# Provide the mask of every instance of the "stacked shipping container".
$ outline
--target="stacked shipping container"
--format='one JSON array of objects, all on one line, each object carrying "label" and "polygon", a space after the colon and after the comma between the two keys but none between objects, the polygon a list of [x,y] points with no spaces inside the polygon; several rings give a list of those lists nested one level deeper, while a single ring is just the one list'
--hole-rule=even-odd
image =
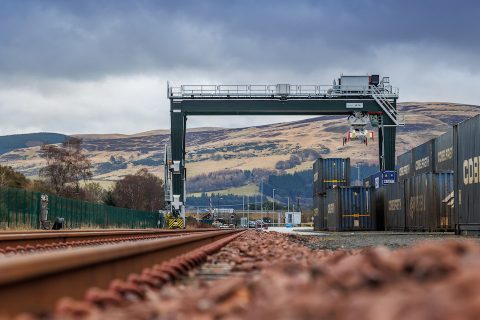
[{"label": "stacked shipping container", "polygon": [[413,177],[405,181],[405,203],[406,225],[407,229],[413,231],[429,231],[454,230],[454,218],[453,207],[449,201],[450,196],[453,191],[453,173],[424,173]]},{"label": "stacked shipping container", "polygon": [[314,184],[314,195],[325,195],[328,189],[330,189],[336,186],[348,186],[349,184],[350,158],[320,158],[315,161],[313,166]]},{"label": "stacked shipping container", "polygon": [[372,189],[364,187],[338,187],[333,189],[328,190],[326,199],[327,213],[327,230],[332,231],[372,230],[377,230],[375,212],[373,204]]},{"label": "stacked shipping container", "polygon": [[413,173],[412,162],[412,152],[411,150],[397,157],[398,177],[398,181],[402,181],[403,180],[411,177]]},{"label": "stacked shipping container", "polygon": [[404,181],[384,186],[384,204],[385,230],[396,231],[405,231],[405,202],[404,185]]},{"label": "stacked shipping container", "polygon": [[[380,217],[383,207],[384,219],[377,220],[374,224],[376,229],[382,229],[380,220],[385,221],[385,230],[427,230],[431,231],[454,230],[463,233],[480,233],[480,114],[455,126],[444,134],[397,157],[399,183],[379,187],[374,176],[364,180],[364,185],[373,189],[361,188],[366,191],[354,191],[354,188],[336,188],[330,191],[334,186],[348,185],[349,160],[341,163],[343,177],[337,170],[328,178],[328,170],[340,159],[322,159],[314,165],[316,229],[347,230],[372,229],[373,221],[364,221],[359,219],[363,207],[349,198],[351,194],[367,192],[370,200],[374,199],[375,203],[369,202],[369,213],[375,212],[374,217]],[[327,164],[331,165],[329,169],[322,170]],[[357,210],[353,210],[349,207],[351,203]],[[320,178],[321,173],[327,176]]]},{"label": "stacked shipping container", "polygon": [[412,177],[420,174],[425,173],[433,172],[433,158],[434,150],[433,146],[434,144],[434,140],[430,140],[412,149],[411,153],[412,155],[412,164],[411,166],[413,170],[412,173]]},{"label": "stacked shipping container", "polygon": [[349,186],[350,158],[318,158],[313,165],[313,192],[314,212],[314,216],[318,216],[314,225],[315,230],[325,230],[327,226],[326,221],[327,218],[326,213],[325,199],[327,191],[337,186]]},{"label": "stacked shipping container", "polygon": [[368,177],[363,180],[363,187],[372,187],[372,197],[374,201],[375,210],[376,216],[376,225],[378,230],[384,230],[385,225],[384,218],[384,202],[385,192],[383,187],[384,185],[384,180],[395,179],[394,172],[388,171],[382,172],[380,171]]},{"label": "stacked shipping container", "polygon": [[444,134],[434,139],[434,172],[454,172],[454,143],[453,128]]},{"label": "stacked shipping container", "polygon": [[465,234],[471,233],[480,234],[480,179],[479,174],[480,152],[480,114],[474,117],[459,124],[453,128],[454,132],[454,139],[455,144],[454,149],[454,166],[456,174],[455,185],[455,207],[458,217],[458,232]]},{"label": "stacked shipping container", "polygon": [[398,231],[409,230],[428,230],[435,231],[455,229],[455,216],[453,208],[453,153],[453,129],[449,131],[435,139],[426,142],[401,155],[397,158],[398,182],[390,185],[383,185],[380,172],[365,179],[363,185],[375,187],[374,196],[376,203],[377,226],[378,230],[394,230]]},{"label": "stacked shipping container", "polygon": [[[405,185],[406,217],[406,225],[408,230],[429,230],[433,231],[450,230],[454,230],[456,222],[453,205],[453,198],[454,176],[452,172],[453,166],[453,130],[449,130],[444,134],[421,145],[413,149],[412,154],[413,154],[412,161],[415,168],[414,175]],[[425,210],[422,210],[422,199],[426,200],[424,202]]]}]

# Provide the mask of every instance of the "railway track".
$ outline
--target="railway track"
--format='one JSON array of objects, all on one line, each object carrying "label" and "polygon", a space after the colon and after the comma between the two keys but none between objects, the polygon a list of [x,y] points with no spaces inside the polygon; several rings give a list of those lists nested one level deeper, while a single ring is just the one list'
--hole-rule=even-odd
[{"label": "railway track", "polygon": [[[108,288],[112,279],[127,279],[134,273],[145,276],[145,272],[152,275],[152,269],[145,269],[183,255],[181,259],[166,267],[164,276],[171,277],[206,258],[207,253],[217,250],[228,242],[242,233],[235,230],[215,230],[217,231],[197,232],[175,237],[124,242],[113,245],[102,245],[72,250],[60,250],[37,255],[26,255],[0,260],[0,311],[7,315],[14,315],[24,311],[39,314],[51,311],[58,299],[65,296],[77,299],[84,297],[85,291],[90,287]],[[176,233],[167,232],[171,235]],[[142,276],[139,279],[141,283]]]},{"label": "railway track", "polygon": [[124,239],[128,239],[132,237],[149,236],[153,236],[157,237],[212,231],[216,229],[200,229],[178,230],[141,229],[135,230],[123,229],[125,230],[86,230],[64,231],[32,231],[10,232],[0,232],[0,249],[13,248],[20,246],[24,247],[29,246],[33,246],[56,243],[73,243],[81,241]]},{"label": "railway track", "polygon": [[448,241],[439,243],[429,242],[396,251],[380,248],[345,250],[310,250],[296,237],[274,233],[248,231],[215,252],[211,251],[203,264],[186,274],[176,283],[155,281],[174,269],[175,262],[153,268],[136,275],[131,275],[126,283],[113,282],[107,290],[90,289],[83,300],[62,299],[57,305],[54,313],[50,315],[53,319],[135,319],[139,320],[162,319],[396,319],[478,319],[478,298],[480,291],[478,269],[480,258],[480,247],[474,242]]}]

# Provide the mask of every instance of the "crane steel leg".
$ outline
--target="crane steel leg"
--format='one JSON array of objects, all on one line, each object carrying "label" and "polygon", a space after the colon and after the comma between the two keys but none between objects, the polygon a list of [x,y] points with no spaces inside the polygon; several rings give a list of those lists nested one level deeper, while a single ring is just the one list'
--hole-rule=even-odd
[{"label": "crane steel leg", "polygon": [[172,160],[173,164],[171,169],[172,173],[172,189],[173,201],[171,205],[173,215],[177,217],[179,216],[185,219],[185,145],[186,123],[186,114],[172,108],[171,115],[171,146]]},{"label": "crane steel leg", "polygon": [[[385,126],[383,130],[382,136],[379,137],[379,147],[380,145],[379,151],[380,157],[383,153],[384,161],[382,162],[382,158],[380,158],[380,164],[384,164],[382,170],[395,170],[395,149],[396,131],[396,127],[392,126]],[[383,124],[387,125],[391,125],[394,123],[387,116],[383,116]],[[381,132],[381,130],[378,131]]]}]

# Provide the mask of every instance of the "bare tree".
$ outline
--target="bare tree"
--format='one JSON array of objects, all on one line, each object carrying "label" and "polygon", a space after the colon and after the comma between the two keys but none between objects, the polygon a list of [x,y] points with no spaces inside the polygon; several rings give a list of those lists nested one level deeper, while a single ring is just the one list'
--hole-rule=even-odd
[{"label": "bare tree", "polygon": [[83,196],[82,198],[87,201],[97,203],[102,203],[104,200],[106,193],[106,192],[98,182],[90,182],[85,185],[82,189]]},{"label": "bare tree", "polygon": [[164,196],[163,181],[159,178],[152,174],[146,169],[141,169],[134,175],[128,175],[116,183],[112,193],[113,200],[116,206],[133,209],[155,212],[165,207]]},{"label": "bare tree", "polygon": [[0,166],[0,187],[4,186],[8,187],[23,188],[27,186],[29,182],[29,180],[21,173],[15,171],[12,167],[6,166]]},{"label": "bare tree", "polygon": [[80,182],[88,180],[92,177],[91,167],[92,167],[90,160],[83,154],[81,146],[83,140],[75,138],[70,138],[64,142],[61,146],[53,145],[46,145],[42,146],[40,154],[47,162],[47,166],[40,170],[40,177],[41,175],[58,195],[67,195],[80,194]]}]

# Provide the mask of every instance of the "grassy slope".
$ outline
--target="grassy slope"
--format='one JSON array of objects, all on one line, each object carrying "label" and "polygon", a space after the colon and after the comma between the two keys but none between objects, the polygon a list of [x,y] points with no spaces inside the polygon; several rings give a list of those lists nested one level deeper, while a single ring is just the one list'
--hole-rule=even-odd
[{"label": "grassy slope", "polygon": [[[345,117],[324,116],[300,121],[274,124],[262,126],[233,129],[215,128],[198,128],[187,133],[187,172],[190,177],[198,174],[227,169],[240,169],[251,170],[255,168],[275,169],[276,162],[287,159],[299,150],[310,149],[325,152],[325,156],[334,157],[350,157],[354,163],[359,160],[371,163],[377,162],[377,143],[372,143],[367,147],[357,143],[351,143],[342,147],[342,136],[347,129]],[[85,135],[85,147],[96,170],[94,179],[109,184],[127,174],[131,174],[142,168],[147,168],[158,176],[163,176],[163,146],[169,140],[168,132],[163,129],[135,135]],[[399,105],[406,117],[407,127],[398,130],[397,155],[447,130],[450,125],[479,113],[479,108],[474,106],[445,103],[420,103],[412,102]],[[39,146],[10,151],[0,156],[0,164],[7,164],[30,176],[35,176],[44,162],[38,155]],[[299,165],[286,171],[305,170],[311,168],[311,161],[305,161]],[[241,189],[235,192],[245,192],[249,188]]]}]

